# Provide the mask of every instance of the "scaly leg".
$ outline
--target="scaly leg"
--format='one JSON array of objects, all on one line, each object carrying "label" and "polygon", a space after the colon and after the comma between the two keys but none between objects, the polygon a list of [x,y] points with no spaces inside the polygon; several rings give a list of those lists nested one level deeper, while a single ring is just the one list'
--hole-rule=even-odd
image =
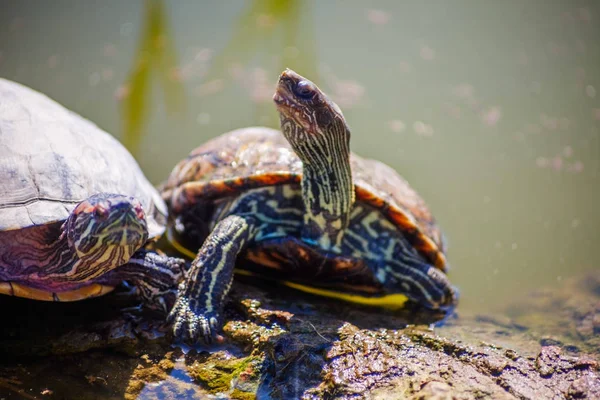
[{"label": "scaly leg", "polygon": [[168,318],[173,324],[173,331],[176,339],[195,343],[202,337],[206,343],[210,343],[213,337],[219,339],[217,332],[220,327],[220,321],[222,306],[231,286],[236,258],[246,244],[254,235],[256,223],[252,217],[235,215],[229,215],[217,224],[200,249],[197,256],[193,262],[186,278],[180,285],[176,302]]},{"label": "scaly leg", "polygon": [[167,313],[175,302],[176,292],[179,283],[184,278],[184,274],[188,266],[185,260],[158,254],[150,250],[141,249],[134,254],[127,263],[118,267],[114,270],[108,273],[100,281],[110,281],[119,282],[124,280],[129,282],[135,286],[137,290],[137,294],[143,299],[145,305],[151,308],[160,310]]}]

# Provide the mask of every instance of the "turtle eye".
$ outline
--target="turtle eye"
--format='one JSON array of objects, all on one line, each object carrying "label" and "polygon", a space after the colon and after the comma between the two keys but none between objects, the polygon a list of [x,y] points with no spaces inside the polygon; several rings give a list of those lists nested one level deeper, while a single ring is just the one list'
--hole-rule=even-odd
[{"label": "turtle eye", "polygon": [[294,91],[295,95],[301,98],[306,99],[311,99],[315,94],[315,92],[312,83],[305,80],[301,80],[303,81],[298,82],[296,86],[294,87]]}]

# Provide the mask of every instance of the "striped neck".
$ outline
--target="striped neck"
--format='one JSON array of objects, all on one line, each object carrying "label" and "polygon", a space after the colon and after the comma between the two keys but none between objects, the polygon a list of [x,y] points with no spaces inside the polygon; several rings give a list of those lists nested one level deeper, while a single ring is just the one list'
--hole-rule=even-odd
[{"label": "striped neck", "polygon": [[[304,140],[299,143],[292,143],[293,148],[303,163],[303,174],[301,184],[303,201],[305,206],[304,223],[301,234],[302,240],[318,246],[323,249],[334,249],[340,247],[354,201],[354,189],[350,165],[349,132],[328,132],[327,134],[309,133],[311,140]],[[345,124],[338,124],[340,128],[347,130]]]},{"label": "striped neck", "polygon": [[281,131],[303,164],[303,175],[301,183],[303,201],[305,206],[304,223],[301,234],[302,240],[326,250],[340,248],[344,232],[347,226],[354,199],[354,190],[351,171],[349,142],[350,132],[340,108],[332,101],[312,82],[291,70],[285,69],[279,78],[273,100],[280,114]]}]

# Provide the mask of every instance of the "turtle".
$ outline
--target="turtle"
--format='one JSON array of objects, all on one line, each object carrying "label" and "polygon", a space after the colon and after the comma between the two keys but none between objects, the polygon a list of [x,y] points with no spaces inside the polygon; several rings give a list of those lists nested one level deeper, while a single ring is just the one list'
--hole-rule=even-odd
[{"label": "turtle", "polygon": [[112,291],[120,282],[129,281],[148,306],[166,312],[175,299],[177,286],[187,265],[184,259],[166,256],[150,249],[149,245],[164,232],[167,218],[167,208],[159,193],[146,178],[134,158],[117,140],[94,124],[33,89],[7,79],[0,79],[0,294],[45,301],[68,302],[99,296]]},{"label": "turtle", "polygon": [[172,220],[169,235],[177,246],[185,250],[199,246],[186,278],[180,284],[176,302],[168,317],[176,340],[191,342],[224,340],[220,333],[223,303],[230,289],[235,265],[254,274],[288,281],[297,287],[315,287],[319,293],[345,293],[370,299],[398,294],[397,301],[404,301],[448,314],[457,304],[457,291],[446,276],[447,265],[443,235],[424,201],[395,170],[381,162],[360,157],[350,151],[350,130],[341,110],[318,86],[290,69],[286,69],[279,77],[273,99],[280,116],[280,130],[263,127],[246,127],[226,133],[198,147],[176,165],[161,190]]}]

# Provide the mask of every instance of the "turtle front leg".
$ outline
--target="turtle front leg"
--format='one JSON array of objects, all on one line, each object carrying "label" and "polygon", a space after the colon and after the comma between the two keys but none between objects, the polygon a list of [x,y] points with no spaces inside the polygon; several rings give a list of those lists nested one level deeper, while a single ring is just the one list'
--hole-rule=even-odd
[{"label": "turtle front leg", "polygon": [[201,337],[207,344],[211,342],[213,338],[222,339],[216,332],[220,329],[221,315],[224,300],[230,289],[233,277],[233,273],[236,259],[239,253],[254,235],[256,223],[252,217],[233,215],[229,215],[217,224],[200,249],[197,256],[193,262],[186,278],[180,285],[176,302],[167,320],[173,323],[174,338],[195,344]]},{"label": "turtle front leg", "polygon": [[108,274],[108,279],[115,279],[118,281],[127,281],[134,285],[137,290],[137,294],[142,298],[145,305],[153,309],[157,309],[166,313],[170,310],[175,301],[178,284],[184,277],[185,272],[188,268],[188,263],[182,259],[158,254],[152,250],[140,249],[133,255],[127,263]]}]

